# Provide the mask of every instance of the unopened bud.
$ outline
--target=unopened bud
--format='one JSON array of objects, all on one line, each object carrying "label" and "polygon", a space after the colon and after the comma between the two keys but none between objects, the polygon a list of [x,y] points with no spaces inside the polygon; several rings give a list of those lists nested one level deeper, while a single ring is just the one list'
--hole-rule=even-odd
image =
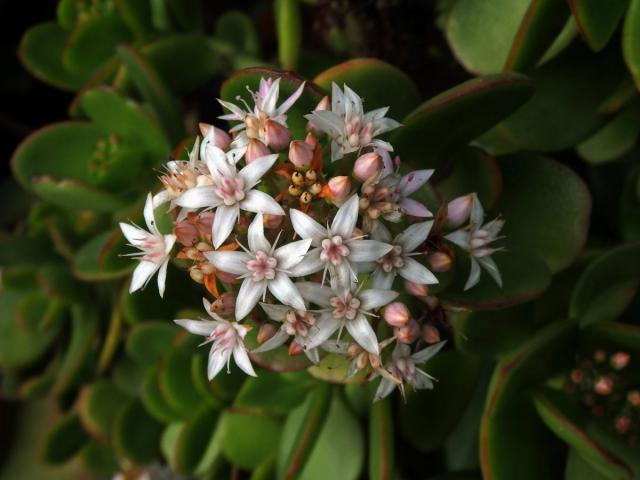
[{"label": "unopened bud", "polygon": [[615,421],[615,428],[618,433],[623,434],[627,433],[629,430],[631,426],[631,420],[628,416],[624,416],[617,418]]},{"label": "unopened bud", "polygon": [[[328,96],[324,96],[316,106],[314,110],[315,111],[325,111],[330,109],[331,104]],[[317,127],[313,122],[309,121],[307,125],[309,129],[314,130],[319,130]]]},{"label": "unopened bud", "polygon": [[417,340],[420,335],[420,326],[415,320],[411,319],[405,326],[399,327],[394,328],[394,334],[397,340],[402,343],[410,344]]},{"label": "unopened bud", "polygon": [[404,326],[409,322],[410,318],[410,313],[407,307],[404,303],[400,302],[393,302],[385,307],[383,311],[383,317],[386,322],[390,325],[394,327],[400,327]]},{"label": "unopened bud", "polygon": [[447,204],[447,225],[451,228],[456,228],[460,226],[468,220],[473,205],[474,197],[473,193],[456,198]]},{"label": "unopened bud", "polygon": [[263,214],[263,217],[264,227],[270,229],[277,228],[281,225],[284,218],[284,216],[280,215]]},{"label": "unopened bud", "polygon": [[290,356],[294,356],[302,354],[304,351],[304,349],[302,345],[295,341],[292,341],[288,349],[288,353]]},{"label": "unopened bud", "polygon": [[377,176],[382,171],[382,160],[380,155],[374,152],[369,152],[359,157],[355,162],[353,169],[353,173],[356,178],[362,182],[363,182]]},{"label": "unopened bud", "polygon": [[584,373],[582,370],[578,369],[573,369],[570,374],[570,378],[572,382],[577,384],[581,383],[584,379]]},{"label": "unopened bud", "polygon": [[204,274],[197,268],[191,268],[189,271],[190,276],[195,282],[199,283],[203,283],[204,279]]},{"label": "unopened bud", "polygon": [[317,178],[317,172],[314,170],[309,170],[305,172],[305,179],[309,182],[316,182]]},{"label": "unopened bud", "polygon": [[627,397],[627,401],[634,407],[640,407],[640,391],[638,390],[633,390],[628,393]]},{"label": "unopened bud", "polygon": [[271,119],[266,121],[265,134],[266,145],[277,151],[284,149],[289,143],[291,139],[291,135],[289,129],[276,121]]},{"label": "unopened bud", "polygon": [[424,284],[420,284],[405,280],[404,284],[405,286],[405,290],[410,294],[419,297],[426,297],[428,294],[428,287]]},{"label": "unopened bud", "polygon": [[437,272],[445,272],[451,269],[452,264],[452,260],[450,256],[443,252],[438,251],[431,253],[428,257],[428,262],[430,267],[432,271]]},{"label": "unopened bud", "polygon": [[232,293],[226,292],[219,297],[216,301],[211,304],[211,311],[224,316],[229,315],[235,311],[236,296]]},{"label": "unopened bud", "polygon": [[303,192],[303,191],[300,187],[293,185],[289,185],[288,189],[288,193],[293,196],[296,197],[300,196]]},{"label": "unopened bud", "polygon": [[205,123],[200,122],[199,127],[200,131],[204,138],[201,148],[205,148],[205,143],[209,143],[213,142],[213,145],[221,149],[227,149],[231,141],[231,138],[227,132],[212,125]]},{"label": "unopened bud", "polygon": [[349,177],[345,176],[337,176],[330,179],[328,183],[328,187],[330,194],[330,198],[334,204],[339,205],[346,199],[350,192],[351,188],[351,181]]},{"label": "unopened bud", "polygon": [[270,151],[266,145],[258,139],[252,138],[249,142],[245,155],[246,163],[250,163],[257,159],[270,154]]},{"label": "unopened bud", "polygon": [[307,189],[310,194],[315,195],[319,194],[322,189],[322,187],[320,183],[315,183],[310,186]]},{"label": "unopened bud", "polygon": [[431,324],[425,324],[422,328],[422,338],[425,342],[429,344],[433,344],[438,343],[441,339],[439,330]]},{"label": "unopened bud", "polygon": [[221,280],[222,282],[226,283],[233,284],[238,282],[238,277],[236,274],[217,270],[216,273],[217,278]]},{"label": "unopened bud", "polygon": [[620,370],[626,367],[630,360],[630,355],[625,352],[618,352],[611,356],[610,361],[611,366],[616,370]]},{"label": "unopened bud", "polygon": [[594,353],[593,357],[594,359],[597,363],[601,363],[605,361],[607,356],[606,352],[605,351],[601,349],[597,349]]},{"label": "unopened bud", "polygon": [[600,377],[594,386],[594,390],[597,394],[605,396],[610,394],[613,390],[613,385],[614,387],[613,380],[609,377]]},{"label": "unopened bud", "polygon": [[194,245],[198,241],[199,237],[199,232],[197,227],[191,222],[187,220],[184,220],[177,223],[173,229],[173,233],[177,239],[182,245],[189,246]]},{"label": "unopened bud", "polygon": [[313,160],[313,147],[304,141],[297,140],[290,142],[288,157],[291,163],[296,167],[302,169],[307,169],[310,167]]},{"label": "unopened bud", "polygon": [[262,344],[271,338],[275,335],[277,331],[277,327],[270,323],[263,323],[260,327],[258,331],[257,338],[258,344]]},{"label": "unopened bud", "polygon": [[[201,213],[195,217],[194,222],[201,236],[211,235],[212,231],[212,227],[215,215],[214,211],[207,211]],[[212,251],[212,248],[208,249]]]},{"label": "unopened bud", "polygon": [[300,198],[300,202],[305,205],[310,203],[313,199],[313,195],[308,191],[304,191],[301,195]]},{"label": "unopened bud", "polygon": [[306,136],[304,141],[310,146],[315,149],[316,145],[318,145],[319,141],[318,140],[313,133],[309,132],[308,132]]}]

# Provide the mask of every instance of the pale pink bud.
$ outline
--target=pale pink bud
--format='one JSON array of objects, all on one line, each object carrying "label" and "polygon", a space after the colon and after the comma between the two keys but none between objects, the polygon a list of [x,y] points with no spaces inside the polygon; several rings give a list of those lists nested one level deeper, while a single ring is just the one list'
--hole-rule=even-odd
[{"label": "pale pink bud", "polygon": [[429,344],[433,344],[438,343],[441,339],[439,330],[434,326],[429,324],[425,324],[422,329],[422,338],[425,342]]},{"label": "pale pink bud", "polygon": [[267,146],[268,146],[275,150],[281,150],[285,148],[291,140],[291,135],[289,129],[281,124],[271,119],[266,121],[265,134],[265,139]]},{"label": "pale pink bud", "polygon": [[305,143],[314,148],[319,144],[318,140],[313,133],[309,132],[308,132],[305,138]]},{"label": "pale pink bud", "polygon": [[280,227],[283,221],[284,217],[285,216],[279,215],[277,215],[263,214],[263,218],[264,226],[265,228],[272,229]]},{"label": "pale pink bud", "polygon": [[383,317],[386,322],[390,325],[394,327],[400,327],[404,326],[409,322],[410,318],[410,313],[407,307],[404,303],[400,302],[393,302],[385,307],[383,313]]},{"label": "pale pink bud", "polygon": [[269,323],[263,323],[260,327],[258,331],[257,338],[259,345],[265,342],[274,336],[278,329],[273,325]]},{"label": "pale pink bud", "polygon": [[199,127],[200,131],[203,136],[206,136],[210,128],[214,128],[214,145],[222,150],[227,149],[231,141],[231,138],[227,132],[212,125],[205,123],[200,122]]},{"label": "pale pink bud", "polygon": [[363,230],[358,227],[354,227],[353,231],[352,232],[352,238],[357,239],[361,239],[365,237]]},{"label": "pale pink bud", "polygon": [[[331,104],[328,96],[324,96],[317,105],[314,110],[315,111],[325,111],[330,109]],[[313,122],[309,121],[307,125],[308,128],[314,130],[319,130],[315,124]]]},{"label": "pale pink bud", "polygon": [[446,272],[451,268],[452,264],[452,260],[450,256],[443,252],[437,252],[432,253],[428,257],[428,262],[430,267],[432,271],[437,272]]},{"label": "pale pink bud", "polygon": [[394,328],[394,334],[397,340],[402,343],[409,344],[413,343],[420,335],[420,327],[418,323],[412,318],[405,326],[399,327]]},{"label": "pale pink bud", "polygon": [[378,175],[382,169],[382,159],[380,155],[374,152],[369,152],[359,157],[354,164],[353,173],[356,178],[362,182],[364,182]]},{"label": "pale pink bud", "polygon": [[211,311],[212,311],[220,315],[229,315],[235,311],[236,296],[232,293],[226,292],[219,297],[216,301],[211,304]]},{"label": "pale pink bud", "polygon": [[258,139],[252,138],[249,142],[246,152],[245,157],[247,163],[250,163],[258,158],[268,155],[271,153],[267,146]]},{"label": "pale pink bud", "polygon": [[613,391],[613,381],[611,378],[604,376],[606,377],[600,377],[596,383],[594,387],[594,391],[598,394],[603,396],[608,395]]},{"label": "pale pink bud", "polygon": [[217,279],[218,277],[222,282],[226,283],[233,284],[238,282],[238,275],[236,274],[225,272],[218,270],[216,272]]},{"label": "pale pink bud", "polygon": [[447,225],[452,228],[457,228],[467,221],[470,215],[474,197],[473,194],[469,194],[456,198],[447,204]]},{"label": "pale pink bud", "polygon": [[627,433],[631,426],[631,420],[628,416],[623,416],[618,418],[615,421],[615,428],[618,433],[623,434]]},{"label": "pale pink bud", "polygon": [[332,178],[328,182],[328,189],[330,194],[330,198],[334,204],[339,205],[346,199],[350,192],[351,188],[351,181],[349,177],[345,176],[337,176]]},{"label": "pale pink bud", "polygon": [[174,226],[173,233],[181,244],[187,246],[194,245],[198,241],[199,237],[199,232],[197,227],[191,222],[187,220],[184,220],[179,222]]},{"label": "pale pink bud", "polygon": [[290,143],[288,157],[291,162],[295,167],[303,169],[308,169],[313,161],[313,147],[304,141],[296,140]]},{"label": "pale pink bud", "polygon": [[617,370],[621,370],[627,366],[630,360],[630,355],[625,352],[618,352],[611,356],[610,362],[612,367]]},{"label": "pale pink bud", "polygon": [[210,235],[212,231],[212,227],[215,215],[214,211],[208,211],[198,214],[195,219],[194,222],[201,236]]},{"label": "pale pink bud", "polygon": [[428,289],[427,285],[422,284],[418,284],[407,280],[404,281],[405,289],[409,294],[419,297],[424,297],[428,295]]},{"label": "pale pink bud", "polygon": [[294,356],[302,354],[304,351],[304,349],[302,345],[295,341],[292,341],[288,349],[288,353],[290,356]]}]

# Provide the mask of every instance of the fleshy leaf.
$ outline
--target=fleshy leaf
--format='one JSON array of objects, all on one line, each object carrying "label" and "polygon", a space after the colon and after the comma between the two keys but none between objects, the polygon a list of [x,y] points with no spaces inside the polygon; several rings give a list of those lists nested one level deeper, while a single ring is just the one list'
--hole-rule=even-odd
[{"label": "fleshy leaf", "polygon": [[136,399],[131,401],[123,407],[116,419],[114,425],[114,444],[117,452],[126,458],[136,463],[146,463],[151,461],[159,456],[159,450],[160,438],[162,431],[162,425],[155,420],[149,415],[140,401]]},{"label": "fleshy leaf", "polygon": [[[220,412],[210,406],[204,405],[198,409],[184,425],[179,434],[176,442],[174,458],[176,470],[185,474],[191,474],[203,469],[211,464],[215,458],[215,455],[207,460],[208,465],[201,466],[216,434],[216,427],[220,416]],[[214,449],[218,450],[221,446],[217,441]]]},{"label": "fleshy leaf", "polygon": [[78,415],[74,413],[68,415],[55,425],[46,438],[42,448],[42,456],[47,463],[58,464],[63,463],[69,460],[80,451],[89,438],[83,429]]},{"label": "fleshy leaf", "polygon": [[114,384],[103,379],[84,387],[80,394],[77,406],[81,421],[85,429],[98,440],[105,441],[110,439],[112,424],[121,407],[127,398]]},{"label": "fleshy leaf", "polygon": [[81,247],[76,254],[73,264],[74,275],[83,280],[88,281],[101,281],[109,279],[120,278],[128,275],[136,263],[129,258],[121,257],[120,254],[126,253],[125,240],[121,232],[118,230],[105,232],[97,236]]},{"label": "fleshy leaf", "polygon": [[609,0],[606,4],[597,0],[569,0],[568,2],[581,34],[589,46],[595,51],[600,51],[608,42],[613,35],[626,10],[629,0]]}]

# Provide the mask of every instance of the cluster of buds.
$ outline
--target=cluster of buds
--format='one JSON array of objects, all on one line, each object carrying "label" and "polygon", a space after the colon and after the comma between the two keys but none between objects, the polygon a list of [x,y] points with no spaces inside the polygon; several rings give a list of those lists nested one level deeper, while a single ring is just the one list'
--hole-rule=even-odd
[{"label": "cluster of buds", "polygon": [[591,357],[579,359],[578,364],[570,373],[565,385],[565,390],[578,398],[579,402],[595,417],[601,417],[609,420],[614,430],[632,444],[640,444],[640,389],[636,386],[631,388],[625,372],[632,359],[630,353],[619,351],[610,354],[605,350],[600,348],[595,350]]},{"label": "cluster of buds", "polygon": [[[234,123],[228,132],[208,124],[199,124],[203,138],[197,138],[187,160],[172,160],[161,177],[162,189],[147,198],[144,210],[148,231],[133,225],[120,224],[126,238],[142,252],[135,254],[140,262],[134,272],[130,290],[142,289],[157,272],[160,291],[164,292],[167,264],[172,257],[180,261],[197,284],[204,284],[215,301],[203,300],[209,319],[177,319],[177,323],[211,344],[208,373],[211,379],[233,360],[246,374],[255,375],[250,357],[277,348],[286,348],[290,356],[304,354],[315,364],[326,354],[342,355],[352,362],[348,375],[364,371],[369,380],[381,379],[376,396],[381,399],[397,387],[433,388],[433,378],[417,367],[444,347],[440,329],[446,322],[445,306],[428,289],[439,281],[435,274],[449,270],[454,260],[454,244],[470,255],[471,271],[467,289],[479,282],[481,266],[500,284],[500,272],[490,256],[499,249],[492,246],[503,223],[500,218],[485,224],[483,209],[476,194],[468,194],[438,208],[445,218],[436,224],[430,209],[412,196],[426,184],[434,170],[416,170],[400,175],[401,158],[389,156],[394,147],[379,136],[401,125],[386,117],[387,107],[364,113],[362,99],[348,87],[333,86],[331,98],[325,96],[314,111],[305,116],[309,130],[303,138],[295,138],[287,124],[287,113],[304,91],[304,83],[279,106],[279,79],[261,79],[258,91],[252,94],[252,105],[219,101],[230,112],[221,117]],[[172,232],[161,233],[156,225],[155,210],[163,207],[173,221]],[[244,337],[257,324],[257,346],[250,349]],[[326,174],[329,169],[352,175]],[[325,168],[332,162],[340,162],[335,168]]]}]

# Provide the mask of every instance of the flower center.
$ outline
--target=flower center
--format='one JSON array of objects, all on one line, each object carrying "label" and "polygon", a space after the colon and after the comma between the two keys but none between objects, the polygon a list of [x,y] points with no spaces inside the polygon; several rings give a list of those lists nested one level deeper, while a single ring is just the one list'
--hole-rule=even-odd
[{"label": "flower center", "polygon": [[353,320],[357,314],[361,303],[359,299],[353,296],[351,293],[347,292],[343,297],[332,297],[329,302],[333,309],[332,313],[335,319],[340,319],[345,318],[349,320]]},{"label": "flower center", "polygon": [[348,256],[350,252],[349,248],[343,243],[343,238],[340,236],[334,236],[331,238],[324,239],[321,244],[322,250],[320,255],[321,261],[325,263],[330,262],[335,266],[341,264],[344,257]]},{"label": "flower center", "polygon": [[253,259],[247,262],[247,268],[252,272],[252,277],[254,281],[261,281],[265,279],[270,280],[274,279],[276,273],[277,259],[269,256],[264,251],[257,251]]},{"label": "flower center", "polygon": [[395,269],[399,269],[403,267],[405,262],[402,256],[402,247],[398,245],[394,245],[390,252],[381,258],[377,260],[383,270],[388,273]]},{"label": "flower center", "polygon": [[269,116],[264,112],[260,111],[259,116],[252,115],[248,115],[245,119],[246,129],[246,133],[249,138],[254,138],[260,140],[264,142],[266,138],[266,128],[267,120],[269,120]]},{"label": "flower center", "polygon": [[144,254],[141,258],[144,260],[152,262],[157,263],[165,256],[165,247],[164,238],[161,236],[147,235],[144,241],[140,247],[144,252]]},{"label": "flower center", "polygon": [[244,179],[239,175],[231,178],[225,177],[222,179],[221,183],[216,186],[215,193],[223,200],[224,204],[228,206],[233,205],[244,199],[245,195],[244,188]]},{"label": "flower center", "polygon": [[216,348],[225,349],[230,349],[234,347],[236,342],[237,333],[231,325],[227,324],[220,324],[215,328],[207,338],[206,343],[215,342]]},{"label": "flower center", "polygon": [[316,323],[315,317],[309,311],[295,310],[290,310],[286,315],[282,327],[288,335],[299,335],[305,338],[308,334],[309,328]]},{"label": "flower center", "polygon": [[395,364],[398,370],[407,381],[411,384],[415,375],[416,369],[415,364],[411,361],[405,358],[401,358],[396,360]]}]

